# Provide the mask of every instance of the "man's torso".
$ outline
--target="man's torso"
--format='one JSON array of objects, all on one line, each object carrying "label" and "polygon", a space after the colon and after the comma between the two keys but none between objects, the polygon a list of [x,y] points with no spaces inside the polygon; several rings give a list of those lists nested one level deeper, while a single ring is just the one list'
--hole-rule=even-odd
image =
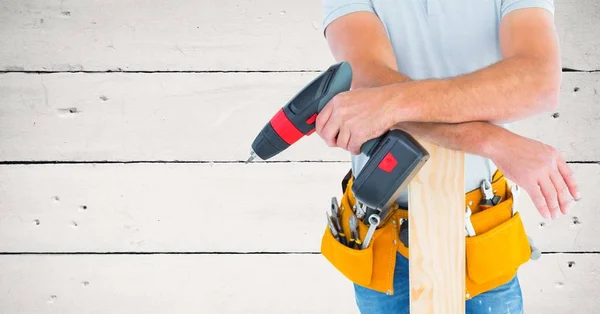
[{"label": "man's torso", "polygon": [[[396,57],[399,71],[415,80],[452,77],[472,72],[500,61],[502,57],[499,42],[499,27],[501,16],[501,0],[455,0],[451,1],[437,0],[372,0],[375,12],[381,20],[391,41]],[[482,180],[490,179],[496,168],[485,158],[465,153],[465,192],[478,188]],[[368,160],[363,154],[352,157],[353,170],[356,175]],[[407,191],[403,191],[399,199],[400,204],[407,206]]]}]

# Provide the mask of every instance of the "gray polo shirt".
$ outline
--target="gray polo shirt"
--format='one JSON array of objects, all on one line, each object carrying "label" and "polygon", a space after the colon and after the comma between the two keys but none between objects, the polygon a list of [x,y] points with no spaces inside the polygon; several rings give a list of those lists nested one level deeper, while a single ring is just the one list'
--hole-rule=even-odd
[{"label": "gray polo shirt", "polygon": [[[374,12],[383,23],[394,50],[399,71],[415,80],[452,77],[472,72],[500,61],[502,56],[499,44],[499,27],[502,17],[516,9],[531,7],[544,8],[554,14],[554,5],[552,0],[371,0],[323,0],[324,15],[323,30],[336,19],[344,15],[358,11]],[[479,188],[482,180],[490,179],[496,168],[491,161],[480,156],[465,154],[465,192]],[[362,155],[352,156],[352,167],[355,174],[359,172],[367,161],[367,156]],[[407,191],[404,191],[399,200],[402,205],[407,205]],[[502,124],[506,129],[510,125]]]}]

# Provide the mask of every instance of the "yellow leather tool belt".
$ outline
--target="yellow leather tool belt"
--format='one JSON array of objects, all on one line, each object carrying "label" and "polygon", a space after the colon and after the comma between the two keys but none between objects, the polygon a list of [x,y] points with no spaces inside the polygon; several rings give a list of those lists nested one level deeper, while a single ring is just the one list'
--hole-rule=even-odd
[{"label": "yellow leather tool belt", "polygon": [[[506,178],[497,170],[492,181],[492,187],[496,195],[503,197],[500,203],[484,210],[480,210],[478,205],[482,198],[482,192],[478,189],[466,193],[465,202],[472,210],[471,219],[476,236],[466,237],[466,289],[465,298],[469,299],[479,294],[505,284],[515,276],[519,266],[528,261],[531,255],[531,249],[519,213],[512,214],[512,197]],[[393,294],[393,282],[397,251],[408,259],[410,250],[399,240],[399,231],[402,219],[408,219],[408,210],[399,208],[393,215],[389,222],[375,230],[371,243],[366,249],[351,248],[341,244],[326,226],[321,245],[321,254],[346,277],[356,284],[384,293]],[[352,209],[356,201],[351,191],[352,177],[347,182],[340,206],[342,228],[347,238],[350,233],[349,218],[353,213]],[[359,221],[359,238],[364,239],[369,226]]]}]

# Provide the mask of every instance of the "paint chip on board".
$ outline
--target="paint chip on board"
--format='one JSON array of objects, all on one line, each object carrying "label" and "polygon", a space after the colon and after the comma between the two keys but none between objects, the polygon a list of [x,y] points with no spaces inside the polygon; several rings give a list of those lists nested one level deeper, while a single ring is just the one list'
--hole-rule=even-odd
[{"label": "paint chip on board", "polygon": [[555,282],[555,287],[558,288],[562,288],[564,287],[564,283],[562,282]]},{"label": "paint chip on board", "polygon": [[106,97],[108,96],[103,95],[99,96],[99,99],[103,101],[106,101],[110,98]]},{"label": "paint chip on board", "polygon": [[60,108],[56,109],[56,111],[59,117],[64,118],[72,117],[81,112],[75,107],[70,107],[72,108]]},{"label": "paint chip on board", "polygon": [[81,283],[83,287],[86,287],[90,284],[89,281],[82,281]]},{"label": "paint chip on board", "polygon": [[52,201],[56,202],[60,201],[60,197],[58,196],[54,196],[50,199],[52,199]]},{"label": "paint chip on board", "polygon": [[71,12],[69,11],[62,11],[61,14],[65,16],[71,16]]},{"label": "paint chip on board", "polygon": [[51,295],[47,302],[51,304],[56,302],[57,298],[57,296],[55,295]]}]

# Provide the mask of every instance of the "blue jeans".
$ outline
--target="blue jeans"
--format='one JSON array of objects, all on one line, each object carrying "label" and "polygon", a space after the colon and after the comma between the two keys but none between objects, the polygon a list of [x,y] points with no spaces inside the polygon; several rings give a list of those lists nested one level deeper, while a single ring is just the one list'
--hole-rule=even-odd
[{"label": "blue jeans", "polygon": [[[361,314],[402,314],[409,313],[409,303],[410,297],[408,260],[397,252],[397,258],[394,277],[394,295],[389,296],[385,294],[366,288],[354,284],[356,301]],[[466,302],[466,314],[523,314],[523,300],[517,275],[511,281],[497,288],[476,296]]]}]

